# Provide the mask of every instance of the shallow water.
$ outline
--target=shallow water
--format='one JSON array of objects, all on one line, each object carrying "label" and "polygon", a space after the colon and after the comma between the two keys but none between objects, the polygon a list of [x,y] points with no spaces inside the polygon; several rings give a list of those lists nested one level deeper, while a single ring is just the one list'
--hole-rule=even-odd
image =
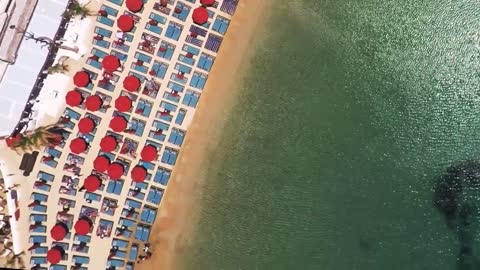
[{"label": "shallow water", "polygon": [[[230,117],[219,148],[213,156],[208,181],[201,196],[202,206],[200,222],[196,228],[194,242],[183,261],[186,269],[299,269],[372,270],[457,269],[458,241],[432,203],[434,181],[448,166],[461,160],[478,158],[480,143],[480,32],[480,6],[476,0],[396,1],[311,0],[297,1],[276,0],[268,37],[258,48],[253,64],[244,81],[239,102]],[[478,243],[475,252],[480,253]]]}]

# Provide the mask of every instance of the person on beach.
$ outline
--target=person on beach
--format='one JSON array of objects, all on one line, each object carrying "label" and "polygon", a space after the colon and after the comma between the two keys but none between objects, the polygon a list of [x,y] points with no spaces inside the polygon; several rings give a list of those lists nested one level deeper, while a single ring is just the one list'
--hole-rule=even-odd
[{"label": "person on beach", "polygon": [[152,245],[148,242],[144,244],[144,249],[143,250],[144,252],[148,252],[150,248],[150,245]]}]

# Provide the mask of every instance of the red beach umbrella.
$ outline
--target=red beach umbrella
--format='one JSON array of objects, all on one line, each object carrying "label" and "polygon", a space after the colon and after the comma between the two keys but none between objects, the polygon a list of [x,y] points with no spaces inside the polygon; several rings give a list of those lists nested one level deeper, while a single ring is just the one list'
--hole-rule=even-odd
[{"label": "red beach umbrella", "polygon": [[201,0],[200,3],[205,6],[212,6],[215,2],[215,0]]},{"label": "red beach umbrella", "polygon": [[110,135],[103,137],[100,143],[100,147],[103,152],[111,152],[115,150],[118,144],[116,138],[113,136]]},{"label": "red beach umbrella", "polygon": [[104,69],[108,72],[113,72],[117,70],[120,66],[120,62],[118,58],[113,55],[108,55],[104,57],[101,64],[102,64],[103,69]]},{"label": "red beach umbrella", "polygon": [[132,12],[137,12],[141,10],[143,6],[143,1],[141,0],[127,0],[126,3],[126,7]]},{"label": "red beach umbrella", "polygon": [[121,15],[117,20],[117,25],[120,30],[124,32],[128,32],[133,29],[134,25],[134,20],[131,16],[127,15]]},{"label": "red beach umbrella", "polygon": [[83,117],[85,118],[80,119],[78,123],[79,131],[82,133],[87,134],[93,131],[95,127],[95,121],[91,118],[87,117]]},{"label": "red beach umbrella", "polygon": [[150,162],[156,159],[158,154],[157,152],[157,148],[155,146],[151,145],[147,145],[145,146],[144,146],[141,152],[141,158],[146,161],[149,162]]},{"label": "red beach umbrella", "polygon": [[96,111],[100,109],[102,107],[103,101],[100,96],[96,95],[92,95],[88,97],[87,97],[85,102],[85,106],[87,110],[92,111]]},{"label": "red beach umbrella", "polygon": [[80,91],[76,90],[71,90],[66,94],[65,98],[67,105],[74,107],[79,105],[82,103],[83,99],[83,97]]},{"label": "red beach umbrella", "polygon": [[134,182],[142,182],[146,179],[147,175],[147,170],[142,166],[138,166],[138,165],[134,167],[131,172],[131,177]]},{"label": "red beach umbrella", "polygon": [[205,24],[208,20],[209,16],[207,9],[203,7],[199,7],[195,9],[194,10],[192,14],[192,18],[194,22],[195,23],[201,25]]},{"label": "red beach umbrella", "polygon": [[80,137],[76,138],[71,141],[69,146],[72,153],[77,154],[83,153],[86,149],[87,149],[88,145],[84,138]]},{"label": "red beach umbrella", "polygon": [[90,74],[85,71],[79,71],[73,76],[74,84],[78,87],[84,87],[88,85],[90,81]]},{"label": "red beach umbrella", "polygon": [[133,92],[137,91],[141,84],[140,79],[133,75],[129,75],[124,79],[123,84],[124,88],[128,91]]},{"label": "red beach umbrella", "polygon": [[124,173],[124,166],[121,164],[117,162],[115,162],[111,164],[108,169],[108,174],[111,179],[119,179]]},{"label": "red beach umbrella", "polygon": [[93,163],[94,167],[94,169],[98,171],[103,172],[107,171],[108,168],[110,164],[110,160],[108,156],[104,155],[100,155],[102,156],[97,156]]},{"label": "red beach umbrella", "polygon": [[61,261],[62,257],[62,252],[59,247],[56,247],[56,246],[47,251],[47,261],[52,264],[57,264]]},{"label": "red beach umbrella", "polygon": [[83,185],[87,191],[92,192],[96,191],[100,186],[101,185],[101,181],[98,176],[94,175],[89,175],[84,181],[84,185]]},{"label": "red beach umbrella", "polygon": [[126,112],[130,110],[132,106],[132,100],[127,96],[119,96],[115,101],[115,107],[118,111],[122,112]]},{"label": "red beach umbrella", "polygon": [[89,221],[85,219],[80,219],[75,223],[74,227],[76,234],[81,235],[85,235],[89,233],[91,228],[91,225]]},{"label": "red beach umbrella", "polygon": [[117,132],[121,132],[125,130],[127,128],[128,122],[123,116],[115,116],[110,122],[109,126],[113,131]]},{"label": "red beach umbrella", "polygon": [[64,237],[68,234],[67,229],[65,225],[58,223],[50,230],[50,234],[53,239],[57,241],[60,241],[64,239]]}]

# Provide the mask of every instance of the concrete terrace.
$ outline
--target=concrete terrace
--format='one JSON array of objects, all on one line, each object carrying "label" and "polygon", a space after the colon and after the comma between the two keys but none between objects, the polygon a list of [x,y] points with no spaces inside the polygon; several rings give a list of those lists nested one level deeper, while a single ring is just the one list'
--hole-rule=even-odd
[{"label": "concrete terrace", "polygon": [[[23,36],[22,29],[33,33],[37,36],[45,36],[53,39],[57,31],[62,20],[62,14],[66,9],[68,2],[67,0],[39,0],[37,1],[13,1],[17,4],[16,9],[26,8],[30,13],[34,7],[35,9],[30,21],[12,18],[8,23],[4,38],[13,40],[10,44],[1,44],[9,61],[14,61],[13,65],[7,65],[3,78],[0,84],[0,119],[3,123],[0,127],[0,135],[7,135],[12,132],[20,119],[26,103],[29,100],[32,89],[36,84],[37,78],[41,72],[49,52],[48,48],[41,48],[40,44],[36,43],[32,40],[22,40]],[[10,25],[16,26],[10,30]],[[22,14],[16,14],[16,16],[22,16]]]},{"label": "concrete terrace", "polygon": [[[185,136],[220,46],[239,0],[221,0],[208,7],[208,21],[200,26],[192,22],[192,11],[201,5],[199,0],[144,1],[144,6],[139,12],[133,13],[126,8],[126,0],[109,0],[95,2],[100,11],[89,40],[88,51],[80,66],[72,72],[83,71],[88,73],[89,81],[84,87],[74,86],[72,77],[67,81],[59,79],[58,83],[46,83],[40,91],[47,92],[57,89],[77,89],[84,97],[99,96],[102,104],[98,110],[92,109],[87,110],[85,102],[77,106],[61,106],[63,115],[59,120],[65,127],[64,142],[57,146],[44,149],[30,176],[22,182],[19,209],[21,214],[16,226],[19,235],[29,237],[14,242],[15,251],[28,250],[30,266],[39,269],[133,269],[145,242],[149,239],[151,227],[161,212],[162,197],[168,190],[168,180],[173,170]],[[99,171],[94,162],[98,156],[107,156],[112,163],[119,163],[124,171],[118,178],[104,171]],[[123,13],[135,19],[135,27],[129,32],[119,32],[116,21]],[[121,67],[112,72],[105,72],[103,60],[109,55],[115,55],[120,61]],[[68,232],[63,238],[55,241],[50,232],[59,221],[68,227]],[[126,130],[114,132],[110,126],[113,116],[122,116],[127,122]],[[87,176],[99,177],[101,183],[98,189],[90,191],[83,190]],[[76,234],[75,223],[81,219],[87,219],[92,225],[87,234]],[[115,102],[121,96],[129,97],[133,107],[124,112],[119,112]],[[88,150],[72,153],[72,140],[82,137],[88,144]],[[87,117],[95,122],[93,130],[86,133],[79,132],[79,121]],[[141,153],[144,146],[155,146],[158,156],[152,160],[145,160]],[[47,252],[53,249],[61,250],[63,255],[59,263],[51,264],[47,259]],[[110,151],[103,148],[102,139],[109,135],[114,136],[119,144]],[[140,82],[140,86],[132,91],[126,91],[125,77],[134,76]],[[147,179],[132,181],[132,170],[137,167],[146,169]]]}]

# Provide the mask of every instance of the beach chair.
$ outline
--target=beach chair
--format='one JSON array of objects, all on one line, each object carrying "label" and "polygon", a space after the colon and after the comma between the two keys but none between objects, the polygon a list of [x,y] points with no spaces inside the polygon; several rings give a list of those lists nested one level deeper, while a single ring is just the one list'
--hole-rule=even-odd
[{"label": "beach chair", "polygon": [[[184,4],[180,2],[178,2],[174,10],[175,11],[172,15],[174,17],[184,22],[188,16],[189,12],[190,14],[191,7]],[[178,11],[177,10],[181,12],[179,13],[175,12]]]},{"label": "beach chair", "polygon": [[77,235],[77,233],[74,237],[74,240],[77,241],[81,242],[90,243],[91,239],[91,236],[87,235]]},{"label": "beach chair", "polygon": [[128,261],[134,262],[136,261],[138,254],[139,248],[137,244],[133,244],[130,249],[129,255],[128,259],[130,260]]},{"label": "beach chair", "polygon": [[117,250],[115,253],[114,257],[121,258],[121,259],[125,259],[127,254],[126,253],[126,252],[121,250]]},{"label": "beach chair", "polygon": [[125,203],[127,206],[132,207],[136,209],[140,209],[142,204],[140,204],[142,203],[134,200],[128,199],[126,199]]},{"label": "beach chair", "polygon": [[47,207],[48,206],[42,205],[35,205],[35,206],[30,208],[32,211],[37,212],[41,212],[46,213]]},{"label": "beach chair", "polygon": [[48,197],[48,195],[37,193],[35,192],[31,194],[30,199],[33,200],[37,200],[41,202],[43,202],[47,201]]},{"label": "beach chair", "polygon": [[161,162],[170,165],[175,165],[178,154],[178,151],[171,148],[165,148],[164,152],[161,159]]},{"label": "beach chair", "polygon": [[93,48],[91,51],[92,54],[97,56],[98,57],[102,59],[106,57],[108,54],[105,52],[99,49]]},{"label": "beach chair", "polygon": [[128,33],[124,33],[123,39],[124,37],[125,41],[130,42],[132,42],[134,37],[132,34]]},{"label": "beach chair", "polygon": [[122,267],[123,267],[125,263],[124,262],[123,260],[115,259],[108,259],[107,264],[107,266]]},{"label": "beach chair", "polygon": [[185,131],[176,128],[172,128],[169,139],[167,140],[171,143],[178,146],[181,146],[183,142],[185,135]]},{"label": "beach chair", "polygon": [[42,225],[40,226],[38,226],[31,231],[31,232],[38,233],[45,233],[46,231],[46,226]]},{"label": "beach chair", "polygon": [[94,45],[104,48],[108,49],[109,48],[111,43],[109,41],[103,40],[98,40],[94,39],[93,42]]},{"label": "beach chair", "polygon": [[208,36],[207,41],[205,45],[205,49],[209,50],[213,52],[217,53],[220,47],[223,40],[224,39],[220,36],[210,33]]},{"label": "beach chair", "polygon": [[145,63],[150,63],[152,59],[152,57],[144,54],[142,53],[137,52],[134,57],[135,59],[143,61]]},{"label": "beach chair", "polygon": [[191,90],[187,90],[183,99],[182,104],[194,108],[197,106],[200,96],[201,95]]},{"label": "beach chair", "polygon": [[129,243],[128,241],[123,240],[115,238],[112,241],[112,246],[115,246],[121,248],[127,248],[127,247]]},{"label": "beach chair", "polygon": [[47,264],[47,260],[46,257],[42,256],[32,256],[30,260],[30,264],[32,265],[43,264]]},{"label": "beach chair", "polygon": [[51,265],[49,269],[50,270],[67,270],[67,266],[66,265],[62,265],[56,264],[55,265]]},{"label": "beach chair", "polygon": [[185,119],[186,113],[187,111],[183,109],[180,109],[175,120],[175,124],[176,124],[181,126],[183,123],[184,117]]},{"label": "beach chair", "polygon": [[85,192],[84,197],[87,200],[96,201],[100,201],[102,196],[98,194],[90,192]]},{"label": "beach chair", "polygon": [[74,255],[72,259],[72,262],[75,264],[83,264],[81,265],[89,264],[90,261],[89,257],[83,256]]},{"label": "beach chair", "polygon": [[135,226],[136,224],[136,222],[132,220],[124,218],[120,218],[119,223],[120,225],[125,226],[129,228],[131,228]]},{"label": "beach chair", "polygon": [[71,117],[69,118],[79,120],[81,115],[81,114],[69,108],[66,108],[64,114],[66,116]]},{"label": "beach chair", "polygon": [[48,192],[51,190],[51,185],[47,184],[45,184],[38,186],[34,186],[34,188],[40,190]]},{"label": "beach chair", "polygon": [[117,5],[122,6],[124,0],[108,0],[108,1]]},{"label": "beach chair", "polygon": [[162,167],[158,167],[158,168],[155,175],[154,180],[155,183],[159,183],[165,186],[167,185],[171,174],[171,171],[167,169]]},{"label": "beach chair", "polygon": [[168,68],[168,64],[162,62],[156,61],[154,61],[154,63],[152,67],[152,69],[155,73],[155,77],[160,79],[164,79],[165,76]]},{"label": "beach chair", "polygon": [[30,236],[29,239],[29,243],[46,243],[46,236],[34,235],[36,236]]},{"label": "beach chair", "polygon": [[215,59],[214,57],[204,53],[202,53],[199,59],[199,61],[197,67],[208,72],[210,71],[213,65]]},{"label": "beach chair", "polygon": [[195,62],[195,59],[192,57],[187,57],[186,55],[182,54],[180,54],[178,58],[178,60],[185,64],[189,65],[190,66],[194,66]]},{"label": "beach chair", "polygon": [[36,254],[37,255],[42,254],[46,254],[48,250],[48,249],[49,248],[40,246],[38,247],[37,247],[32,250],[32,254]]},{"label": "beach chair", "polygon": [[234,14],[239,1],[240,0],[224,0],[220,8],[220,10],[230,15],[232,15]]},{"label": "beach chair", "polygon": [[217,32],[221,34],[221,35],[225,35],[227,30],[230,23],[230,20],[220,16],[217,16],[217,17],[214,23],[213,22],[212,30]]},{"label": "beach chair", "polygon": [[170,22],[165,33],[165,37],[169,38],[173,40],[178,41],[179,38],[183,29],[183,26],[179,24],[172,22]]},{"label": "beach chair", "polygon": [[167,22],[167,18],[158,14],[157,14],[153,12],[149,15],[149,18],[154,20],[161,24],[165,24]]},{"label": "beach chair", "polygon": [[111,7],[107,5],[102,5],[100,9],[100,10],[104,10],[108,15],[112,15],[113,17],[117,17],[118,13],[118,10]]},{"label": "beach chair", "polygon": [[139,72],[146,74],[148,71],[148,67],[143,65],[137,65],[134,63],[132,63],[131,68],[132,69],[133,69]]},{"label": "beach chair", "polygon": [[96,26],[94,31],[95,33],[105,37],[110,38],[112,34],[112,31],[108,30],[98,26]]},{"label": "beach chair", "polygon": [[114,20],[111,19],[103,16],[97,16],[96,19],[96,21],[108,26],[111,27],[114,25]]},{"label": "beach chair", "polygon": [[130,46],[126,44],[121,44],[113,43],[112,46],[112,48],[114,48],[124,52],[128,53],[128,52],[130,48]]},{"label": "beach chair", "polygon": [[203,74],[199,72],[194,72],[194,73],[190,82],[190,86],[196,88],[200,90],[203,90],[207,80],[207,75]]},{"label": "beach chair", "polygon": [[182,93],[183,92],[185,87],[181,85],[171,81],[167,84],[167,88],[168,88],[179,93]]},{"label": "beach chair", "polygon": [[111,55],[113,55],[119,59],[121,61],[126,61],[128,56],[127,54],[122,53],[115,50],[111,50]]}]

